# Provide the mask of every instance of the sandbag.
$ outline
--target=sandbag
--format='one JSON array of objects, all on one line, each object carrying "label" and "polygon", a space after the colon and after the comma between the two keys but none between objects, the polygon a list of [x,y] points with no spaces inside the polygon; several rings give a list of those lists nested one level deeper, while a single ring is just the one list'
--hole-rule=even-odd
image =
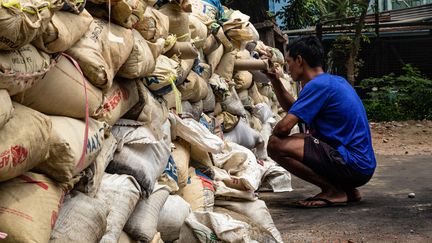
[{"label": "sandbag", "polygon": [[145,10],[147,6],[146,1],[142,0],[121,0],[119,1],[111,2],[111,12],[112,16],[111,17],[114,22],[126,28],[133,28],[137,23],[143,19]]},{"label": "sandbag", "polygon": [[189,15],[189,27],[192,41],[198,49],[203,48],[207,39],[208,34],[208,30],[206,25],[199,19],[195,16],[193,15]]},{"label": "sandbag", "polygon": [[108,209],[104,203],[98,199],[89,197],[80,192],[73,191],[72,193],[66,196],[63,204],[60,210],[58,218],[49,241],[51,243],[61,243],[98,242],[102,237],[107,226],[107,216],[109,212]]},{"label": "sandbag", "polygon": [[235,87],[231,87],[228,94],[226,95],[221,103],[223,112],[224,111],[226,111],[232,114],[244,117],[245,115],[246,117],[246,112],[238,95],[236,89],[235,91]]},{"label": "sandbag", "polygon": [[180,232],[181,227],[186,219],[192,211],[190,205],[181,197],[177,195],[169,195],[165,203],[160,211],[159,218],[157,226],[157,230],[161,233],[161,238],[165,241],[170,242],[174,241],[179,238]]},{"label": "sandbag", "polygon": [[255,106],[253,109],[253,115],[260,119],[261,122],[264,123],[273,116],[273,113],[270,107],[265,103],[257,103],[259,104],[255,104]]},{"label": "sandbag", "polygon": [[253,81],[257,83],[265,83],[267,84],[271,82],[267,75],[262,71],[260,70],[250,70],[250,73],[251,71],[253,77]]},{"label": "sandbag", "polygon": [[250,72],[246,71],[236,71],[233,78],[236,84],[235,88],[239,91],[249,89],[252,84],[252,75]]},{"label": "sandbag", "polygon": [[149,128],[136,121],[122,119],[112,128],[112,133],[116,138],[118,142],[117,151],[114,156],[114,160],[110,163],[106,170],[108,173],[125,174],[132,175],[137,181],[143,193],[143,197],[148,197],[152,192],[157,179],[163,172],[170,156],[170,151],[169,144],[162,140],[156,139]]},{"label": "sandbag", "polygon": [[274,93],[272,86],[270,85],[261,83],[257,83],[257,87],[259,91],[260,94],[264,96],[268,97],[272,96],[273,91]]},{"label": "sandbag", "polygon": [[215,21],[218,15],[218,11],[216,7],[207,1],[197,0],[190,0],[190,2],[192,6],[192,15],[198,18],[204,23]]},{"label": "sandbag", "polygon": [[[6,89],[10,95],[14,95],[29,88],[42,79],[46,72],[52,67],[54,60],[47,54],[37,49],[29,44],[12,51],[4,51],[0,52],[0,89]],[[0,11],[2,11],[3,7],[1,7]]]},{"label": "sandbag", "polygon": [[189,171],[189,177],[187,185],[182,189],[178,193],[184,200],[190,204],[192,211],[213,211],[214,201],[214,193],[215,189],[214,189],[212,180],[198,170],[190,166]]},{"label": "sandbag", "polygon": [[43,175],[28,172],[20,176],[11,180],[4,182],[0,185],[0,219],[1,231],[7,234],[6,238],[2,240],[2,243],[31,242],[49,242],[50,235],[56,221],[60,207],[63,201],[64,191],[54,182]]},{"label": "sandbag", "polygon": [[6,90],[0,89],[0,130],[1,130],[3,126],[7,123],[12,116],[13,111],[13,107],[11,99],[8,92]]},{"label": "sandbag", "polygon": [[203,50],[203,54],[205,54],[207,56],[211,53],[213,52],[220,47],[221,44],[218,42],[214,36],[215,35],[210,34],[207,38],[204,44]]},{"label": "sandbag", "polygon": [[137,241],[134,241],[128,234],[123,231],[122,232],[119,239],[118,243],[137,243]]},{"label": "sandbag", "polygon": [[202,102],[203,102],[203,111],[206,112],[212,112],[215,110],[216,100],[215,95],[212,88],[211,88],[210,84],[207,84],[208,89],[208,93],[206,97],[204,98]]},{"label": "sandbag", "polygon": [[40,33],[44,30],[52,15],[49,7],[51,3],[48,1],[16,1],[14,2],[3,2],[0,8],[0,16],[2,16],[0,23],[0,29],[2,30],[0,33],[0,50],[15,50],[24,46],[29,43]]},{"label": "sandbag", "polygon": [[195,63],[195,59],[181,59],[180,61],[181,73],[177,78],[177,83],[175,84],[179,85],[183,83],[186,79],[191,71],[194,67]]},{"label": "sandbag", "polygon": [[293,190],[291,183],[291,174],[271,159],[267,159],[264,164],[266,169],[262,179],[262,184],[258,191],[286,192]]},{"label": "sandbag", "polygon": [[269,66],[269,64],[267,60],[255,59],[242,60],[238,59],[240,60],[235,60],[233,67],[235,71],[249,70],[247,71],[256,70],[268,70]]},{"label": "sandbag", "polygon": [[212,153],[212,157],[214,162],[214,165],[218,167],[219,168],[226,168],[224,169],[229,170],[234,167],[238,167],[238,165],[242,165],[245,163],[243,162],[247,160],[249,154],[247,153],[243,150],[239,150],[237,146],[234,143],[226,141],[228,142],[225,142],[224,147],[222,151],[218,153]]},{"label": "sandbag", "polygon": [[194,162],[196,162],[202,165],[209,166],[213,165],[213,163],[209,152],[205,151],[200,148],[196,146],[192,146],[191,151],[191,160]]},{"label": "sandbag", "polygon": [[259,132],[263,129],[261,120],[255,116],[254,115],[250,115],[252,116],[248,117],[250,127],[255,130]]},{"label": "sandbag", "polygon": [[176,54],[178,58],[185,59],[194,59],[198,57],[199,56],[199,52],[197,48],[193,43],[189,42],[184,42],[176,41],[172,48],[169,49],[164,55],[171,57]]},{"label": "sandbag", "polygon": [[148,199],[143,199],[139,201],[135,209],[124,227],[124,231],[130,235],[132,239],[142,242],[150,242],[153,238],[157,232],[157,228],[159,217],[160,211],[168,198],[169,192],[168,188],[162,187],[151,194]]},{"label": "sandbag", "polygon": [[253,228],[252,226],[245,222],[234,219],[227,213],[203,212],[192,212],[186,219],[181,229],[179,240],[180,243],[202,243],[215,241],[226,242],[239,242],[244,243],[263,242],[267,242],[271,243],[276,242],[270,234],[264,229],[258,230],[259,226]]},{"label": "sandbag", "polygon": [[225,111],[218,115],[222,117],[223,123],[223,131],[227,133],[228,132],[232,131],[237,125],[239,122],[239,117],[228,112]]},{"label": "sandbag", "polygon": [[247,201],[241,202],[216,200],[214,205],[220,206],[233,211],[239,213],[248,217],[257,224],[262,226],[272,234],[275,239],[279,242],[283,242],[283,240],[280,233],[274,224],[270,213],[264,201],[260,200],[252,201],[253,202]]},{"label": "sandbag", "polygon": [[156,138],[159,139],[162,137],[161,128],[168,118],[168,111],[166,106],[158,101],[148,89],[144,85],[142,81],[137,81],[137,85],[139,93],[140,100],[137,104],[136,107],[132,108],[129,112],[136,110],[135,114],[131,116],[124,117],[128,119],[136,120],[143,123],[150,128]]},{"label": "sandbag", "polygon": [[182,100],[187,100],[193,103],[201,100],[205,98],[208,94],[208,89],[207,82],[196,73],[192,70],[187,77],[187,79],[182,83],[184,84],[179,85],[178,88],[182,95]]},{"label": "sandbag", "polygon": [[240,100],[243,106],[246,110],[249,110],[253,108],[254,106],[252,98],[249,95],[249,94],[248,90],[241,90],[243,91],[239,91],[238,94]]},{"label": "sandbag", "polygon": [[215,73],[219,74],[222,77],[228,79],[226,80],[231,80],[233,76],[236,51],[230,51],[232,52],[228,52],[223,55],[222,58],[216,68]]},{"label": "sandbag", "polygon": [[102,89],[107,89],[111,87],[114,76],[127,59],[133,48],[133,38],[132,31],[116,25],[114,24],[110,24],[106,21],[101,19],[94,19],[85,35],[71,48],[65,52],[72,56],[79,63],[84,74],[92,84]]},{"label": "sandbag", "polygon": [[249,123],[244,118],[240,118],[240,120],[233,130],[224,134],[226,140],[239,144],[250,149],[251,149],[255,148],[258,144],[264,143],[263,139],[259,133],[250,127]]},{"label": "sandbag", "polygon": [[157,181],[158,185],[166,187],[169,191],[171,193],[175,193],[179,190],[178,177],[178,173],[176,164],[172,156],[170,156],[163,172],[159,177]]},{"label": "sandbag", "polygon": [[219,99],[216,100],[217,103],[220,102],[220,98],[220,97],[224,97],[225,95],[229,95],[229,91],[230,89],[227,80],[226,80],[217,74],[214,73],[209,80],[209,83],[215,94],[216,98],[219,98]]},{"label": "sandbag", "polygon": [[58,11],[54,12],[53,16],[50,22],[44,32],[39,35],[33,40],[32,44],[38,48],[48,53],[54,53],[66,51],[70,48],[86,33],[89,28],[93,18],[85,9],[83,12],[79,14],[71,13],[63,11]]},{"label": "sandbag", "polygon": [[178,41],[190,41],[189,17],[189,14],[185,12],[181,9],[181,6],[175,4],[169,3],[167,3],[160,7],[159,11],[167,16],[169,20],[169,33],[177,36]]},{"label": "sandbag", "polygon": [[130,79],[139,78],[144,77],[154,71],[156,63],[151,50],[147,42],[137,30],[133,30],[134,45],[131,53],[126,61],[120,69],[117,74],[118,76]]},{"label": "sandbag", "polygon": [[13,178],[31,169],[44,160],[45,160],[49,152],[49,139],[52,127],[50,118],[36,111],[13,102],[14,109],[13,116],[0,130],[0,181],[5,181]]},{"label": "sandbag", "polygon": [[104,201],[109,210],[107,218],[107,225],[105,233],[99,242],[103,243],[108,242],[113,243],[118,241],[125,225],[137,204],[141,193],[140,187],[136,181],[132,176],[124,175],[117,175],[105,174],[102,180],[101,186],[96,196],[100,200]]},{"label": "sandbag", "polygon": [[100,153],[97,156],[92,164],[86,169],[80,173],[80,181],[74,186],[74,190],[76,190],[84,193],[91,197],[95,196],[100,186],[104,172],[109,163],[113,160],[114,154],[117,146],[117,142],[113,135],[109,135],[104,139]]},{"label": "sandbag", "polygon": [[160,38],[164,38],[164,39],[168,36],[168,32],[170,27],[169,25],[170,23],[169,18],[158,10],[152,7],[148,6],[145,11],[143,19],[137,23],[134,27],[145,39],[152,42],[156,42]]},{"label": "sandbag", "polygon": [[189,168],[191,145],[185,141],[180,138],[174,141],[173,142],[174,146],[172,149],[172,156],[175,162],[177,167],[178,177],[178,184],[180,188],[182,188],[187,185],[188,175],[188,168]]},{"label": "sandbag", "polygon": [[232,52],[228,52],[223,55],[219,63],[216,68],[215,73],[219,74],[222,77],[228,80],[231,80],[233,77],[234,66],[236,51],[230,51]]},{"label": "sandbag", "polygon": [[14,100],[24,105],[49,115],[65,116],[78,119],[85,118],[85,109],[86,103],[85,92],[87,92],[87,102],[89,110],[89,116],[98,118],[102,113],[102,105],[103,95],[101,91],[90,83],[82,76],[78,70],[68,58],[61,56],[54,67],[46,73],[42,80],[30,88],[14,97]]},{"label": "sandbag", "polygon": [[220,62],[224,54],[224,50],[223,45],[219,45],[219,47],[207,55],[206,54],[208,64],[211,66],[212,73],[214,73]]},{"label": "sandbag", "polygon": [[172,90],[177,82],[177,78],[180,73],[180,64],[176,61],[161,54],[156,60],[155,70],[150,74],[146,77],[144,82],[146,86],[156,94],[158,95],[162,95],[166,94]]},{"label": "sandbag", "polygon": [[[51,116],[52,126],[52,131],[50,139],[50,150],[48,159],[44,161],[34,168],[35,170],[43,173],[59,182],[67,182],[69,181],[92,163],[101,149],[104,138],[104,131],[106,124],[92,119],[89,120],[88,129],[88,137],[84,138],[86,126],[85,122],[67,117]],[[83,151],[84,141],[86,139],[87,141],[87,146],[85,151]]]},{"label": "sandbag", "polygon": [[105,97],[103,105],[102,117],[98,119],[107,123],[110,125],[114,124],[136,104],[139,102],[139,95],[136,82],[133,80],[122,80],[114,80],[111,87],[108,89],[104,95]]},{"label": "sandbag", "polygon": [[254,103],[254,104],[265,103],[265,99],[264,98],[259,92],[256,84],[254,82],[253,84],[249,90],[249,95],[252,99]]},{"label": "sandbag", "polygon": [[182,119],[176,115],[176,133],[178,137],[180,137],[191,144],[193,146],[195,146],[206,152],[218,152],[222,150],[224,144],[222,140],[218,137],[210,132],[207,128],[198,122],[194,120],[189,118]]}]

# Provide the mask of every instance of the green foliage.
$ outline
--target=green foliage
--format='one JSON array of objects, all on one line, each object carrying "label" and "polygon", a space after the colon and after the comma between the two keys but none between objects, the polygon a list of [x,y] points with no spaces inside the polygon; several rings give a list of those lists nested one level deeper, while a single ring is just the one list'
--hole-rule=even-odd
[{"label": "green foliage", "polygon": [[[353,44],[353,40],[352,36],[344,34],[337,36],[332,45],[330,50],[327,54],[327,69],[330,73],[345,77],[347,76],[347,69],[346,64]],[[363,65],[363,60],[357,59],[355,63],[355,77],[357,77],[359,70]],[[362,42],[370,43],[369,37],[362,35]]]},{"label": "green foliage", "polygon": [[282,8],[282,10],[277,13],[278,17],[282,20],[282,29],[286,30],[291,29],[299,29],[304,28],[310,26],[315,26],[319,19],[321,15],[318,4],[320,2],[316,0],[291,0],[287,2],[287,5]]},{"label": "green foliage", "polygon": [[377,121],[404,120],[413,120],[432,119],[432,80],[425,77],[415,68],[408,64],[403,67],[405,74],[397,77],[393,74],[387,75],[380,78],[369,78],[362,81],[359,86],[367,90],[371,90],[367,94],[368,98],[363,100],[369,119]]}]

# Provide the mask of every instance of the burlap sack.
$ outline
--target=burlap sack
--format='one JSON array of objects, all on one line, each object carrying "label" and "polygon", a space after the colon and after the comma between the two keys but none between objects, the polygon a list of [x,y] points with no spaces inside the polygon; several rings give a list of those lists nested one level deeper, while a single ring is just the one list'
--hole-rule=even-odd
[{"label": "burlap sack", "polygon": [[110,125],[114,124],[136,104],[139,102],[139,94],[135,80],[118,80],[114,80],[112,86],[108,89],[104,95],[103,111],[103,115],[99,120],[107,123]]},{"label": "burlap sack", "polygon": [[65,116],[80,119],[85,117],[85,106],[86,104],[84,82],[86,82],[88,110],[91,117],[96,117],[101,116],[103,95],[101,91],[86,80],[68,58],[61,56],[54,67],[44,76],[42,80],[30,88],[14,97],[14,100],[24,105],[49,115],[54,115]]},{"label": "burlap sack", "polygon": [[172,149],[172,156],[175,162],[177,167],[178,177],[178,184],[180,188],[182,188],[187,185],[188,175],[188,170],[189,166],[190,158],[191,145],[182,139],[178,139],[174,141],[173,142],[174,146]]},{"label": "burlap sack", "polygon": [[85,9],[80,15],[63,11],[58,11],[54,13],[52,18],[45,31],[39,35],[33,40],[32,44],[38,48],[48,53],[53,53],[62,52],[67,50],[73,46],[88,30],[93,18]]},{"label": "burlap sack", "polygon": [[118,242],[123,229],[130,216],[134,210],[137,204],[141,194],[141,191],[139,185],[133,177],[128,175],[114,175],[105,173],[102,180],[101,186],[96,196],[99,199],[105,202],[105,204],[109,209],[107,220],[107,225],[105,233],[99,243],[107,243]]},{"label": "burlap sack", "polygon": [[50,153],[48,159],[44,161],[35,167],[35,171],[41,172],[61,183],[69,181],[92,163],[98,154],[102,147],[102,143],[104,139],[104,128],[106,124],[90,119],[89,118],[87,144],[84,160],[80,161],[83,153],[84,139],[86,125],[85,122],[67,117],[51,116],[52,124],[52,131],[50,141]]},{"label": "burlap sack", "polygon": [[29,43],[40,33],[44,30],[52,15],[49,8],[51,2],[47,1],[28,1],[20,0],[18,1],[3,1],[0,8],[0,16],[2,16],[0,20],[0,50],[15,50]]},{"label": "burlap sack", "polygon": [[177,195],[169,195],[159,214],[159,221],[158,219],[157,229],[161,234],[162,239],[167,242],[172,242],[178,239],[179,237],[181,226],[183,225],[184,221],[189,215],[191,211],[190,205],[184,199]]},{"label": "burlap sack", "polygon": [[225,136],[225,140],[233,142],[243,146],[249,149],[252,149],[256,147],[264,142],[262,137],[260,133],[250,127],[249,123],[243,118],[240,119],[240,120],[233,130],[224,134]]},{"label": "burlap sack", "polygon": [[235,88],[239,91],[249,89],[252,84],[252,75],[250,72],[246,71],[236,71],[233,78],[236,84]]},{"label": "burlap sack", "polygon": [[175,85],[177,77],[180,72],[180,63],[161,54],[156,60],[156,66],[154,71],[149,75],[145,79],[145,85],[151,90],[158,95],[163,95],[171,91]]},{"label": "burlap sack", "polygon": [[224,54],[224,49],[222,45],[218,45],[220,46],[215,50],[207,55],[207,61],[208,63],[211,67],[212,73],[214,73],[217,67],[221,61],[222,57]]},{"label": "burlap sack", "polygon": [[208,34],[208,29],[206,25],[198,18],[192,15],[189,15],[189,25],[190,33],[192,41],[198,49],[203,48],[206,42]]},{"label": "burlap sack", "polygon": [[178,193],[184,200],[190,204],[192,211],[213,211],[214,201],[214,193],[215,189],[214,189],[212,180],[191,166],[189,169],[189,177],[187,185],[182,189]]},{"label": "burlap sack", "polygon": [[191,71],[188,76],[186,80],[182,84],[178,86],[178,88],[182,95],[182,100],[187,100],[194,103],[199,101],[205,98],[208,94],[208,87],[207,82],[196,73],[193,71]]},{"label": "burlap sack", "polygon": [[101,182],[107,166],[113,159],[114,154],[117,147],[117,142],[113,135],[111,134],[104,139],[100,153],[99,153],[92,164],[86,169],[80,173],[80,181],[74,186],[74,190],[76,190],[84,193],[91,197],[95,197],[96,194],[99,189]]},{"label": "burlap sack", "polygon": [[180,59],[181,72],[181,76],[180,74],[177,78],[177,86],[181,84],[185,81],[195,64],[195,59],[183,59],[181,61]]},{"label": "burlap sack", "polygon": [[0,89],[6,89],[10,95],[14,95],[29,88],[41,79],[50,68],[54,62],[53,61],[48,54],[38,50],[32,45],[28,44],[14,51],[5,51],[0,53]]},{"label": "burlap sack", "polygon": [[187,41],[188,42],[183,42],[177,41],[173,46],[172,48],[167,51],[164,55],[171,57],[176,54],[178,58],[183,59],[194,59],[198,57],[199,56],[199,52],[196,46],[191,42]]},{"label": "burlap sack", "polygon": [[160,12],[164,14],[168,17],[169,21],[169,33],[172,34],[176,35],[178,41],[190,41],[191,37],[190,38],[189,19],[189,14],[185,12],[181,9],[181,6],[174,4],[170,3],[166,3],[168,4],[164,4],[160,9]]},{"label": "burlap sack", "polygon": [[207,113],[208,112],[213,112],[215,108],[216,102],[215,104],[216,100],[215,95],[212,88],[211,87],[209,83],[208,85],[208,92],[207,96],[203,99],[203,111]]},{"label": "burlap sack", "polygon": [[96,86],[103,89],[107,89],[111,86],[114,76],[123,64],[128,59],[133,47],[133,38],[132,31],[108,22],[100,19],[94,19],[85,35],[71,48],[66,52],[78,61],[81,67],[83,72],[89,81]]},{"label": "burlap sack", "polygon": [[216,68],[215,73],[228,80],[231,80],[233,76],[234,66],[236,51],[230,51],[232,52],[228,52],[223,55],[219,63]]},{"label": "burlap sack", "polygon": [[157,180],[158,185],[166,187],[170,192],[171,193],[176,193],[179,189],[178,180],[178,176],[177,167],[175,162],[172,157],[171,155],[168,160],[167,164],[163,172],[159,177]]},{"label": "burlap sack", "polygon": [[152,7],[148,6],[145,11],[143,20],[142,20],[135,24],[134,28],[147,40],[152,42],[156,42],[160,38],[165,38],[168,36],[170,25],[169,27],[170,22],[167,16],[162,13],[158,10]]},{"label": "burlap sack", "polygon": [[223,124],[224,124],[223,129],[224,132],[229,132],[233,130],[235,128],[239,121],[239,117],[228,112],[225,111],[220,114],[217,116],[222,116]]},{"label": "burlap sack", "polygon": [[49,149],[49,138],[51,131],[51,122],[50,118],[36,111],[13,102],[15,109],[12,118],[0,130],[0,181],[5,181],[15,177],[31,169],[44,160],[45,160],[48,155]]},{"label": "burlap sack", "polygon": [[137,241],[134,241],[128,234],[123,231],[122,230],[120,237],[118,241],[118,243],[137,243]]},{"label": "burlap sack", "polygon": [[13,106],[9,94],[6,90],[0,89],[0,129],[7,123],[12,116],[13,110]]},{"label": "burlap sack", "polygon": [[148,199],[140,200],[137,205],[131,216],[128,220],[124,228],[125,232],[129,234],[134,240],[141,242],[151,242],[154,237],[157,233],[157,228],[159,217],[160,211],[164,205],[169,195],[169,190],[164,187],[153,192]]},{"label": "burlap sack", "polygon": [[[153,190],[157,180],[164,170],[170,157],[170,148],[164,139],[157,139],[149,128],[136,121],[122,119],[113,127],[112,132],[118,142],[118,147],[113,160],[108,166],[106,171],[110,173],[133,175],[132,176],[136,179],[145,198],[149,196]],[[170,137],[166,139],[170,141]]]},{"label": "burlap sack", "polygon": [[274,223],[270,213],[264,201],[260,200],[239,202],[232,201],[216,200],[214,205],[220,206],[233,211],[239,213],[248,217],[257,224],[262,226],[269,231],[278,242],[283,242],[283,240],[280,233],[276,227]]},{"label": "burlap sack", "polygon": [[246,110],[249,110],[253,108],[253,104],[254,104],[252,99],[249,95],[249,94],[248,90],[243,90],[238,92],[238,95],[241,101],[241,102]]},{"label": "burlap sack", "polygon": [[112,20],[116,23],[126,28],[131,28],[140,21],[144,18],[144,13],[146,9],[147,5],[146,1],[142,0],[122,0],[120,1],[116,1],[111,3],[111,8]]},{"label": "burlap sack", "polygon": [[[161,129],[160,129],[166,121],[168,117],[168,112],[167,107],[165,103],[160,103],[153,95],[144,85],[142,81],[136,79],[136,82],[139,94],[139,102],[133,107],[124,116],[124,118],[134,120],[141,122],[147,126],[151,129],[154,135],[159,139],[163,136]],[[175,103],[175,98],[173,102]]]},{"label": "burlap sack", "polygon": [[209,35],[206,40],[203,47],[203,52],[206,56],[208,55],[217,49],[220,45],[216,39],[213,35]]},{"label": "burlap sack", "polygon": [[206,1],[198,0],[190,0],[190,2],[192,6],[192,15],[198,18],[204,23],[208,23],[216,20],[216,18],[218,14],[217,10],[213,5]]},{"label": "burlap sack", "polygon": [[2,240],[2,243],[31,242],[49,242],[51,232],[57,219],[60,208],[63,201],[64,191],[54,182],[43,175],[28,172],[20,176],[9,181],[2,183],[0,187],[0,219],[1,231],[7,234],[7,238]]},{"label": "burlap sack", "polygon": [[228,94],[226,95],[221,103],[223,112],[224,111],[226,111],[234,115],[242,116],[243,118],[246,114],[245,110],[234,86],[232,87],[231,87]]},{"label": "burlap sack", "polygon": [[59,215],[49,241],[51,243],[68,243],[91,242],[98,242],[106,231],[108,210],[103,201],[95,198],[92,198],[82,193],[73,190],[72,193],[66,196],[63,204],[59,213]]},{"label": "burlap sack", "polygon": [[252,99],[255,105],[256,104],[261,103],[265,103],[265,99],[264,98],[259,92],[256,84],[254,82],[251,87],[249,89],[249,95]]},{"label": "burlap sack", "polygon": [[141,35],[137,30],[133,30],[134,46],[131,53],[126,61],[120,69],[117,74],[118,76],[131,79],[144,77],[154,71],[155,67],[155,59],[153,56],[152,51],[149,46],[147,42]]}]

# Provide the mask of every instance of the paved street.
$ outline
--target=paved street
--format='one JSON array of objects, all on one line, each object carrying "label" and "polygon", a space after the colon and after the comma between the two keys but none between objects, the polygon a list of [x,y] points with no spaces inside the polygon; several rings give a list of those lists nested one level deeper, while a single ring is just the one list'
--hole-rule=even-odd
[{"label": "paved street", "polygon": [[[311,185],[297,178],[293,178],[293,185],[295,191],[287,193],[261,193],[260,197],[265,200],[271,212],[276,225],[282,234],[285,242],[432,242],[432,156],[377,156],[378,168],[372,180],[365,186],[361,188],[364,200],[358,204],[341,207],[314,209],[302,209],[289,207],[287,203],[314,195],[320,191]],[[408,198],[408,193],[415,192],[415,198]]]}]

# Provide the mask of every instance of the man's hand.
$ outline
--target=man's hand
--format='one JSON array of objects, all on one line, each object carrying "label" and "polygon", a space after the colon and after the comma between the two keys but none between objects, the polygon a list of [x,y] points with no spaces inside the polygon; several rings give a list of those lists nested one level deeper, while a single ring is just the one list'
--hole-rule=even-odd
[{"label": "man's hand", "polygon": [[278,65],[271,65],[272,67],[268,70],[266,72],[266,76],[267,74],[268,78],[274,81],[279,81],[281,77],[282,77],[284,73],[282,67]]}]

